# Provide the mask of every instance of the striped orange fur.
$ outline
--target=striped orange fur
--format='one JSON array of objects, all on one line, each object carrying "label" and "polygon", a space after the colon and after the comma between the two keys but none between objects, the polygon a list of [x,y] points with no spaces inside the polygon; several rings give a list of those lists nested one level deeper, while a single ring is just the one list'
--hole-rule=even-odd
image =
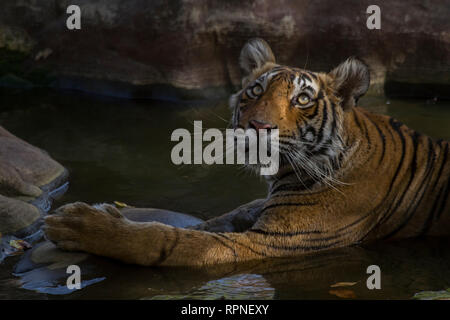
[{"label": "striped orange fur", "polygon": [[365,93],[369,85],[369,72],[366,66],[356,59],[349,59],[329,73],[317,73],[276,64],[274,56],[267,43],[259,39],[253,39],[247,43],[242,52],[240,61],[244,74],[241,90],[231,97],[230,104],[233,111],[232,124],[248,130],[255,121],[280,130],[280,171],[267,179],[269,187],[267,199],[254,204],[253,211],[240,210],[211,220],[190,229],[176,228],[156,222],[136,223],[124,219],[118,210],[108,205],[98,208],[79,203],[64,206],[47,219],[47,236],[61,247],[68,250],[81,250],[143,265],[203,265],[244,261],[274,257],[288,257],[310,252],[352,245],[375,240],[414,237],[421,235],[441,236],[450,234],[450,159],[449,142],[433,139],[415,132],[391,117],[371,113],[356,106],[358,98]]}]

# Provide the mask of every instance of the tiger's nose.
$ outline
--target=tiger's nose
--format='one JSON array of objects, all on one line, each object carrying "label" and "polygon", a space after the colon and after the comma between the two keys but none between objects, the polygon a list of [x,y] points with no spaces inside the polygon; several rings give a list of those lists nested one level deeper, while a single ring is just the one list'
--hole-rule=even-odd
[{"label": "tiger's nose", "polygon": [[277,128],[277,126],[272,124],[263,122],[258,120],[250,120],[249,123],[249,127],[255,129],[255,130],[266,129],[273,129]]}]

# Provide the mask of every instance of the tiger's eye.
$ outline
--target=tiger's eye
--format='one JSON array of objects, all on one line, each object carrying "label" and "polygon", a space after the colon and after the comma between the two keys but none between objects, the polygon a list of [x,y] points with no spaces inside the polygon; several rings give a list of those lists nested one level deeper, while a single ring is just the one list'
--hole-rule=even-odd
[{"label": "tiger's eye", "polygon": [[311,101],[310,97],[306,94],[300,94],[297,100],[298,100],[298,103],[302,104],[300,105],[305,105],[309,103]]},{"label": "tiger's eye", "polygon": [[252,89],[252,93],[257,96],[261,94],[262,92],[262,87],[259,85],[255,85]]}]

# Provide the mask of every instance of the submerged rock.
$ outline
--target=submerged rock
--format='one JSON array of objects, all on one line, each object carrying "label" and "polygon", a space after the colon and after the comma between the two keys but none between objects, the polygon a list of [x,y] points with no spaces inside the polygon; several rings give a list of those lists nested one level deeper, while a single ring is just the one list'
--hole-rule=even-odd
[{"label": "submerged rock", "polygon": [[[108,269],[115,263],[99,257],[94,257],[89,254],[81,252],[70,252],[61,250],[49,241],[43,241],[31,249],[26,252],[15,268],[15,275],[19,277],[23,288],[39,292],[58,295],[73,293],[76,289],[68,289],[65,283],[68,276],[66,272],[67,267],[71,265],[78,265],[82,271],[82,280],[81,287],[85,287],[104,280],[106,275],[101,264],[105,264]],[[166,210],[149,208],[132,208],[128,207],[121,210],[125,217],[133,221],[144,222],[156,221],[172,225],[178,227],[186,227],[201,223],[203,220],[184,214]]]},{"label": "submerged rock", "polygon": [[44,241],[28,251],[14,268],[14,274],[20,278],[21,287],[27,289],[43,293],[54,294],[69,294],[77,289],[69,289],[66,284],[66,280],[69,275],[66,268],[71,265],[76,265],[80,267],[82,271],[82,278],[81,287],[83,288],[87,286],[101,281],[105,279],[104,277],[90,277],[92,267],[86,264],[86,260],[89,256],[88,254],[75,252],[66,252],[59,249],[52,243],[48,241]]},{"label": "submerged rock", "polygon": [[185,214],[167,210],[150,208],[128,208],[128,207],[121,210],[121,212],[124,216],[130,220],[140,222],[146,222],[155,221],[166,224],[176,227],[180,228],[184,228],[192,226],[197,225],[203,222],[201,219]]},{"label": "submerged rock", "polygon": [[40,210],[36,207],[26,202],[6,197],[0,195],[0,233],[5,234],[12,234],[26,228],[35,222],[40,218],[41,214]]},{"label": "submerged rock", "polygon": [[417,293],[413,296],[414,299],[423,300],[450,300],[450,288],[449,288],[445,290],[435,291],[424,291]]},{"label": "submerged rock", "polygon": [[65,268],[71,265],[78,264],[87,259],[89,255],[85,253],[77,252],[71,252],[63,251],[57,248],[54,244],[49,241],[44,241],[36,246],[33,250],[30,251],[28,256],[19,263],[16,267],[16,272],[21,272],[36,268],[37,266],[46,265],[47,269],[54,270],[61,268]]}]

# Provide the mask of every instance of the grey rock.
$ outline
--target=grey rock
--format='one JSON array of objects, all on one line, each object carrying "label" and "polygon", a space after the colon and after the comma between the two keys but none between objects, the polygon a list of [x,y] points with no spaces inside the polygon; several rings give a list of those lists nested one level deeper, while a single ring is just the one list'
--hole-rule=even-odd
[{"label": "grey rock", "polygon": [[176,227],[180,228],[184,228],[192,226],[199,224],[204,221],[190,215],[185,214],[167,210],[150,208],[125,208],[121,210],[121,211],[124,216],[130,220],[140,222],[149,222],[154,221],[170,225]]},{"label": "grey rock", "polygon": [[53,189],[62,187],[67,179],[68,174],[66,169],[54,160],[44,151],[16,137],[0,126],[0,233],[7,234],[21,234],[30,233],[36,231],[31,226],[37,223],[43,212],[48,210],[51,202],[51,193]]},{"label": "grey rock", "polygon": [[26,202],[6,197],[0,195],[0,233],[5,234],[12,234],[17,232],[22,229],[26,228],[35,222],[40,218],[41,214],[40,210],[36,207]]}]

